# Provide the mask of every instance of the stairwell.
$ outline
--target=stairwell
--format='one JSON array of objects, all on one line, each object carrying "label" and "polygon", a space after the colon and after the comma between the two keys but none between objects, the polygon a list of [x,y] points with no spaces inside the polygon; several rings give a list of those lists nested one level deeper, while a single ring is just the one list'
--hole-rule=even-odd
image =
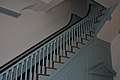
[{"label": "stairwell", "polygon": [[[89,6],[89,10],[86,16],[74,22],[72,18],[71,17],[70,25],[68,25],[52,35],[42,41],[23,53],[1,67],[0,68],[0,80],[102,80],[100,79],[107,80],[112,80],[116,73],[112,70],[112,68],[110,58],[109,43],[107,43],[103,41],[96,38],[96,36],[106,21],[111,19],[110,16],[117,5],[113,6],[110,8],[106,8],[103,6],[92,0]],[[99,48],[101,47],[96,46],[96,44],[101,44],[108,47],[106,48],[108,49]],[[102,52],[109,53],[105,55],[103,54],[99,55],[100,51]],[[101,57],[101,55],[105,57],[106,58]],[[98,75],[100,76],[95,76],[93,75]],[[99,56],[96,56],[97,53]],[[95,58],[100,58],[101,59],[97,59]],[[110,77],[105,77],[108,76]]]}]

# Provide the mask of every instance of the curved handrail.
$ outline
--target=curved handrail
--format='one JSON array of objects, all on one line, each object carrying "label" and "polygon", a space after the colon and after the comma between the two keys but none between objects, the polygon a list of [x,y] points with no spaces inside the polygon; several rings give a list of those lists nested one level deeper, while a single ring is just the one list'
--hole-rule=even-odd
[{"label": "curved handrail", "polygon": [[73,16],[72,14],[69,22],[65,27],[64,27],[54,33],[41,41],[32,47],[27,50],[16,57],[3,65],[3,66],[0,67],[0,73],[4,71],[19,61],[28,55],[36,50],[40,47],[42,46],[52,39],[56,37],[60,34],[62,33],[73,26],[74,25],[82,20],[88,16],[91,10],[91,4],[89,4],[89,8],[87,14],[82,18],[71,25],[68,25],[71,23]]}]

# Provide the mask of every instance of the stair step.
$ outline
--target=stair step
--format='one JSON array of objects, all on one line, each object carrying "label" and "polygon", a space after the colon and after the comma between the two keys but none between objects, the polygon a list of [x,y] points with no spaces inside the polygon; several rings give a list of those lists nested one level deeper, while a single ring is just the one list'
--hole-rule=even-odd
[{"label": "stair step", "polygon": [[81,49],[79,47],[73,46],[72,47],[72,48],[76,48]]},{"label": "stair step", "polygon": [[65,56],[59,56],[65,58],[69,58],[71,57]]},{"label": "stair step", "polygon": [[45,68],[50,69],[57,70],[57,68],[47,67]]},{"label": "stair step", "polygon": [[56,61],[52,61],[55,63],[65,64],[63,63],[65,62]]},{"label": "stair step", "polygon": [[48,74],[36,74],[38,75],[47,76],[51,76]]},{"label": "stair step", "polygon": [[75,54],[75,52],[66,50],[66,52],[69,52]]}]

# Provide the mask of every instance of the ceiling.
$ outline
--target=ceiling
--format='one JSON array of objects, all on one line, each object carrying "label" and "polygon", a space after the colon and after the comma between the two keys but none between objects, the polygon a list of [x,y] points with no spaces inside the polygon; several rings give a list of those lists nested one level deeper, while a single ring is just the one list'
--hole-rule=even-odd
[{"label": "ceiling", "polygon": [[0,2],[0,7],[6,8],[13,11],[20,12],[23,10],[27,9],[31,9],[37,12],[41,11],[45,13],[56,6],[66,0],[3,0],[1,1]]}]

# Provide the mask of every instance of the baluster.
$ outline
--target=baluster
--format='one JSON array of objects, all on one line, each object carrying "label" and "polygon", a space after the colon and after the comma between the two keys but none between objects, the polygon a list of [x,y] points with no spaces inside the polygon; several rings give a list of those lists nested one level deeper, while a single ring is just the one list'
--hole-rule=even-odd
[{"label": "baluster", "polygon": [[56,37],[54,44],[54,48],[56,49],[54,49],[55,61],[57,61],[57,39]]},{"label": "baluster", "polygon": [[30,56],[28,57],[27,66],[27,80],[30,80]]},{"label": "baluster", "polygon": [[0,74],[0,80],[2,80],[2,74]]},{"label": "baluster", "polygon": [[77,39],[77,44],[79,41],[79,23],[76,27],[76,31]]},{"label": "baluster", "polygon": [[72,32],[70,33],[72,33],[71,37],[72,35],[72,39],[71,43],[72,43],[71,47],[74,46],[74,27],[72,27]]},{"label": "baluster", "polygon": [[83,28],[84,34],[83,35],[85,39],[86,29],[86,24],[85,23],[86,21],[84,19],[83,24],[84,25]]},{"label": "baluster", "polygon": [[87,27],[87,18],[85,21],[85,37],[86,39],[87,30],[88,32]]},{"label": "baluster", "polygon": [[6,80],[10,79],[9,78],[9,71],[7,69],[6,74]]},{"label": "baluster", "polygon": [[46,53],[47,55],[46,58],[47,56],[46,61],[46,67],[49,67],[49,45],[46,45]]},{"label": "baluster", "polygon": [[42,68],[43,64],[42,66],[43,62],[43,48],[40,48],[40,63],[39,61],[40,65],[40,74],[42,74],[42,70],[43,66]]},{"label": "baluster", "polygon": [[28,60],[26,58],[25,63],[25,80],[27,80],[27,62]]},{"label": "baluster", "polygon": [[[86,34],[89,34],[89,19],[87,19],[86,24],[86,31],[87,29]],[[86,37],[87,37],[87,36],[86,35]]]},{"label": "baluster", "polygon": [[73,31],[73,36],[74,34],[73,38],[74,36],[73,40],[74,38],[73,42],[74,40],[74,45],[72,46],[76,46],[76,28],[75,30],[76,26],[74,24]]},{"label": "baluster", "polygon": [[36,74],[37,76],[36,71],[36,51],[33,55],[34,59],[34,74],[33,74],[34,76],[34,80],[36,80]]},{"label": "baluster", "polygon": [[36,57],[35,55],[36,59],[36,80],[38,80],[38,66],[39,58],[37,50],[36,51],[35,53]]},{"label": "baluster", "polygon": [[82,38],[84,38],[84,24],[82,20],[81,32],[82,32]]},{"label": "baluster", "polygon": [[80,39],[82,36],[82,28],[81,30],[82,25],[81,27],[82,24],[80,22],[79,31]]},{"label": "baluster", "polygon": [[69,45],[68,43],[70,52],[71,50],[71,30],[70,28],[68,32],[69,38],[68,37],[69,41]]},{"label": "baluster", "polygon": [[63,46],[63,50],[62,48],[63,52],[63,55],[61,56],[65,56],[65,33],[64,32],[62,36],[63,40],[63,43],[62,41]]},{"label": "baluster", "polygon": [[17,80],[18,76],[18,65],[20,64],[17,64],[16,67],[15,76],[16,74],[15,79],[16,80]]},{"label": "baluster", "polygon": [[60,61],[60,56],[61,54],[60,55],[61,51],[61,44],[60,39],[61,41],[60,36],[59,34],[58,39],[58,61]]},{"label": "baluster", "polygon": [[[88,19],[86,19],[86,34],[88,34]],[[87,35],[86,38],[87,40]]]},{"label": "baluster", "polygon": [[92,31],[92,18],[90,21],[90,31]]},{"label": "baluster", "polygon": [[67,30],[66,35],[66,50],[69,50],[69,30]]},{"label": "baluster", "polygon": [[2,76],[2,80],[6,80],[6,74],[5,72]]},{"label": "baluster", "polygon": [[49,58],[50,65],[53,69],[54,68],[52,55],[53,55],[52,51],[53,53],[52,48],[53,50],[52,46],[53,48],[52,43],[51,41],[49,44],[50,53],[50,57],[49,55],[50,59]]},{"label": "baluster", "polygon": [[94,25],[94,21],[92,19],[91,22],[91,31],[94,31],[95,27]]},{"label": "baluster", "polygon": [[0,74],[0,80],[2,80],[2,74]]},{"label": "baluster", "polygon": [[51,44],[49,42],[48,47],[48,67],[52,67],[51,64],[52,64],[51,61],[52,63],[51,58]]},{"label": "baluster", "polygon": [[81,35],[81,21],[79,24],[79,41],[80,43]]},{"label": "baluster", "polygon": [[34,67],[35,62],[34,58],[35,60],[35,56],[33,52],[31,59],[32,57],[32,80],[34,80],[34,68],[35,66]]},{"label": "baluster", "polygon": [[20,64],[19,62],[17,69],[17,80],[20,80]]},{"label": "baluster", "polygon": [[16,65],[13,70],[13,76],[12,80],[15,80],[16,78]]},{"label": "baluster", "polygon": [[57,50],[57,54],[56,57],[57,55],[57,60],[55,61],[59,61],[59,37],[57,37],[56,42],[56,50],[57,48],[56,52]]},{"label": "baluster", "polygon": [[38,76],[37,78],[38,74],[38,64],[37,66],[38,60],[38,54],[36,50],[35,53],[35,69],[34,67],[35,71],[36,76],[35,74],[35,80],[37,80]]},{"label": "baluster", "polygon": [[42,58],[43,56],[42,65],[42,74],[44,74],[45,68],[44,69],[45,61],[44,63],[45,59],[45,47],[43,47],[42,50],[42,56],[43,54]]},{"label": "baluster", "polygon": [[19,79],[21,80],[22,68],[22,62],[20,62],[19,65]]},{"label": "baluster", "polygon": [[88,35],[90,31],[90,18],[88,21]]},{"label": "baluster", "polygon": [[53,46],[52,44],[53,48],[52,46],[53,50],[53,61],[55,61],[55,41],[53,41]]},{"label": "baluster", "polygon": [[7,70],[6,75],[6,80],[7,80],[7,79],[9,75]]},{"label": "baluster", "polygon": [[[22,76],[23,70],[23,62],[21,62],[21,75],[20,80],[22,80]],[[11,78],[11,80],[12,80],[12,79]]]},{"label": "baluster", "polygon": [[60,55],[63,55],[63,36],[61,34],[60,39]]},{"label": "baluster", "polygon": [[30,80],[32,80],[32,58],[33,58],[31,54],[30,59],[30,78],[29,76]]},{"label": "baluster", "polygon": [[47,45],[45,45],[45,54],[44,52],[45,56],[44,59],[45,57],[45,62],[44,66],[45,70],[45,74],[47,74],[46,65],[48,64],[47,59],[48,55],[47,57]]},{"label": "baluster", "polygon": [[[11,68],[8,72],[7,80],[11,80]],[[1,78],[1,80],[2,80],[2,79]]]}]

